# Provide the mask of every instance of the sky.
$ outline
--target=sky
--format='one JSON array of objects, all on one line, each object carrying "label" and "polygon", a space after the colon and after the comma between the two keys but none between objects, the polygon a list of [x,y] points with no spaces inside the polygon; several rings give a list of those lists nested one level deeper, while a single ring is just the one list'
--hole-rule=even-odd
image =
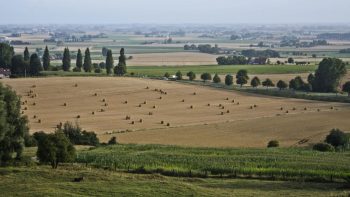
[{"label": "sky", "polygon": [[258,24],[323,23],[350,23],[350,0],[0,0],[0,24],[129,24],[133,23],[175,24],[193,23],[206,24],[239,24],[243,23]]}]

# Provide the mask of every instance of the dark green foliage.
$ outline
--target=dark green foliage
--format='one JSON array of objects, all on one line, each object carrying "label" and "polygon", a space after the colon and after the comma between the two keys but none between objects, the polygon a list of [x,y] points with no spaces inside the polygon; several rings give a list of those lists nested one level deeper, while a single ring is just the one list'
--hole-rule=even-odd
[{"label": "dark green foliage", "polygon": [[94,73],[102,73],[102,69],[98,67],[99,68],[95,68],[94,70]]},{"label": "dark green foliage", "polygon": [[342,91],[347,92],[349,97],[350,97],[350,81],[349,81],[345,83],[342,88]]},{"label": "dark green foliage", "polygon": [[327,135],[325,142],[334,146],[334,147],[338,147],[342,146],[343,147],[347,144],[349,143],[349,137],[342,131],[338,129],[334,129],[332,130],[331,130],[329,135]]},{"label": "dark green foliage", "polygon": [[247,84],[249,79],[247,70],[242,69],[244,70],[239,70],[236,75],[236,83],[240,85],[241,87],[245,84]]},{"label": "dark green foliage", "polygon": [[45,49],[42,59],[43,63],[43,67],[45,71],[49,70],[50,66],[50,56],[49,51],[47,46],[46,45]]},{"label": "dark green foliage", "polygon": [[341,53],[350,53],[350,48],[346,48],[348,49],[342,49],[338,52]]},{"label": "dark green foliage", "polygon": [[269,87],[274,87],[275,85],[272,81],[271,79],[267,78],[266,80],[262,82],[262,85],[268,88]]},{"label": "dark green foliage", "polygon": [[268,148],[279,147],[279,142],[276,140],[272,140],[270,141],[269,141],[267,146]]},{"label": "dark green foliage", "polygon": [[192,71],[191,71],[187,73],[187,75],[190,81],[192,81],[196,78],[196,74]]},{"label": "dark green foliage", "polygon": [[277,86],[280,90],[284,89],[288,87],[288,84],[282,80],[279,80],[277,84]]},{"label": "dark green foliage", "polygon": [[219,53],[220,49],[220,47],[219,49],[217,45],[216,44],[213,48],[210,44],[205,44],[203,45],[198,45],[198,50],[203,53],[215,54]]},{"label": "dark green foliage", "polygon": [[92,70],[92,62],[90,54],[89,48],[86,48],[85,53],[84,59],[83,68],[85,72],[91,72]]},{"label": "dark green foliage", "polygon": [[346,69],[345,64],[342,60],[334,58],[324,58],[320,63],[318,69],[317,69],[315,74],[315,78],[312,85],[313,89],[313,91],[320,92],[337,92],[337,87],[339,86],[341,78],[347,73]]},{"label": "dark green foliage", "polygon": [[116,137],[113,136],[108,142],[108,145],[113,145],[117,144],[117,140]]},{"label": "dark green foliage", "polygon": [[11,75],[16,76],[24,76],[26,71],[27,69],[28,71],[29,63],[27,62],[25,62],[22,55],[16,55],[12,57],[11,63],[12,65],[10,71],[11,69]]},{"label": "dark green foliage", "polygon": [[233,84],[233,76],[228,74],[228,75],[225,76],[225,85],[230,86]]},{"label": "dark green foliage", "polygon": [[68,47],[64,49],[63,57],[62,62],[62,67],[63,71],[70,71],[71,63],[70,51],[69,51]]},{"label": "dark green foliage", "polygon": [[76,62],[76,67],[75,71],[77,72],[81,72],[81,70],[83,66],[82,54],[80,49],[78,49],[77,57]]},{"label": "dark green foliage", "polygon": [[33,135],[29,135],[29,133],[26,133],[24,137],[24,143],[25,147],[35,147],[37,146],[37,142],[34,136]]},{"label": "dark green foliage", "polygon": [[212,79],[212,77],[210,73],[204,73],[201,75],[201,79],[205,82]]},{"label": "dark green foliage", "polygon": [[251,80],[251,86],[255,88],[259,86],[260,85],[261,85],[260,79],[256,76]]},{"label": "dark green foliage", "polygon": [[221,56],[216,59],[216,60],[219,66],[220,65],[244,65],[249,63],[249,61],[246,57],[242,56],[232,56],[224,57],[226,56]]},{"label": "dark green foliage", "polygon": [[40,137],[37,139],[38,145],[37,153],[36,155],[40,162],[46,164],[46,163],[50,163],[51,167],[55,170],[57,168],[59,163],[70,162],[74,161],[76,156],[76,154],[75,149],[73,145],[69,140],[64,133],[60,131],[56,131],[55,133],[51,134],[46,134],[42,133]]},{"label": "dark green foliage", "polygon": [[64,122],[63,128],[60,128],[59,131],[62,131],[68,138],[72,144],[77,145],[86,145],[95,146],[99,144],[99,140],[94,132],[88,132],[84,130],[77,124],[74,125],[70,122],[66,122],[65,124]]},{"label": "dark green foliage", "polygon": [[294,59],[290,57],[289,59],[288,57],[288,63],[290,64],[294,64]]},{"label": "dark green foliage", "polygon": [[101,62],[100,61],[99,66],[101,69],[105,69],[106,67],[106,63],[105,62]]},{"label": "dark green foliage", "polygon": [[177,79],[178,80],[182,80],[183,78],[181,71],[177,71],[175,75],[176,75]]},{"label": "dark green foliage", "polygon": [[126,64],[126,60],[125,51],[123,47],[120,51],[119,61],[118,65],[114,68],[114,74],[120,76],[122,76],[126,74],[127,72]]},{"label": "dark green foliage", "polygon": [[215,74],[213,78],[213,82],[216,83],[220,83],[221,82],[221,78],[217,75],[219,74]]},{"label": "dark green foliage", "polygon": [[3,86],[0,82],[0,165],[9,161],[12,160],[13,153],[15,153],[17,158],[21,158],[24,145],[24,139],[27,134],[29,130],[27,124],[28,122],[26,116],[21,116],[20,111],[21,107],[20,102],[20,98],[16,94],[16,93],[9,88]]},{"label": "dark green foliage", "polygon": [[30,62],[29,61],[30,59],[30,55],[29,51],[27,47],[26,46],[24,52],[23,56],[24,54],[23,58],[24,56],[24,61]]},{"label": "dark green foliage", "polygon": [[318,143],[313,146],[313,150],[324,152],[334,152],[335,150],[333,146],[329,144],[325,143]]},{"label": "dark green foliage", "polygon": [[30,58],[30,62],[29,67],[30,73],[32,76],[36,76],[40,74],[41,71],[43,71],[43,69],[40,59],[36,53],[32,54]]},{"label": "dark green foliage", "polygon": [[11,60],[14,54],[14,50],[13,47],[5,43],[0,43],[0,66],[3,68],[10,68],[11,66]]},{"label": "dark green foliage", "polygon": [[164,77],[169,78],[170,76],[170,75],[167,71],[164,75]]},{"label": "dark green foliage", "polygon": [[107,58],[106,56],[106,66],[105,64],[106,68],[106,71],[108,75],[112,74],[112,70],[114,65],[114,61],[112,53],[112,50],[108,50],[106,54]]},{"label": "dark green foliage", "polygon": [[240,53],[246,57],[251,57],[249,58],[256,57],[261,57],[272,58],[276,58],[280,57],[280,56],[279,52],[272,50],[268,49],[263,51],[257,51],[253,49],[247,49],[249,50],[244,50]]},{"label": "dark green foliage", "polygon": [[309,84],[313,84],[313,83],[315,79],[315,78],[314,74],[310,73],[308,76],[307,80]]}]

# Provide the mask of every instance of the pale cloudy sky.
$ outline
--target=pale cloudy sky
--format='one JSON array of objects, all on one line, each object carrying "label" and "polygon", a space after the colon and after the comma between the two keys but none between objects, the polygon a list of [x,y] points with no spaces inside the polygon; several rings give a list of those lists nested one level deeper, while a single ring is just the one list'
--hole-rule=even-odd
[{"label": "pale cloudy sky", "polygon": [[94,24],[111,23],[117,24],[126,23],[208,23],[214,24],[223,23],[290,23],[350,23],[350,0],[0,0],[0,24],[10,24],[19,23],[23,24],[74,23]]}]

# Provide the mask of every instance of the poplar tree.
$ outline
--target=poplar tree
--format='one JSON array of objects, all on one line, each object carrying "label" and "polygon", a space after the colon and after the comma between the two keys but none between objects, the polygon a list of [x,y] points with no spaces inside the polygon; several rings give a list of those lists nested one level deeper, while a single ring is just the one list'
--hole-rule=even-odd
[{"label": "poplar tree", "polygon": [[42,59],[43,62],[43,66],[44,70],[49,70],[50,66],[50,57],[48,47],[46,46]]},{"label": "poplar tree", "polygon": [[112,72],[113,64],[114,64],[114,60],[112,55],[112,51],[110,50],[109,50],[107,52],[106,62],[106,66],[105,64],[106,68],[106,71],[109,76]]},{"label": "poplar tree", "polygon": [[88,47],[85,51],[85,55],[84,59],[83,68],[85,72],[91,72],[92,70],[92,63],[89,49]]},{"label": "poplar tree", "polygon": [[64,49],[64,52],[62,61],[63,65],[62,63],[62,69],[65,71],[70,71],[71,64],[71,60],[70,53],[68,47]]},{"label": "poplar tree", "polygon": [[82,59],[82,54],[80,49],[78,49],[77,57],[76,62],[76,67],[79,71],[80,72],[83,66]]}]

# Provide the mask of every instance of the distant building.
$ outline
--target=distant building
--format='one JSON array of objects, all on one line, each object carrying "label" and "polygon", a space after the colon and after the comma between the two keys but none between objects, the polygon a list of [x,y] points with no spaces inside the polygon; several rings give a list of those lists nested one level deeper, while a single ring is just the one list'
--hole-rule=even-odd
[{"label": "distant building", "polygon": [[5,78],[6,78],[10,77],[11,73],[10,69],[8,69],[0,68],[0,79]]},{"label": "distant building", "polygon": [[9,43],[9,39],[6,37],[0,37],[0,43]]}]

